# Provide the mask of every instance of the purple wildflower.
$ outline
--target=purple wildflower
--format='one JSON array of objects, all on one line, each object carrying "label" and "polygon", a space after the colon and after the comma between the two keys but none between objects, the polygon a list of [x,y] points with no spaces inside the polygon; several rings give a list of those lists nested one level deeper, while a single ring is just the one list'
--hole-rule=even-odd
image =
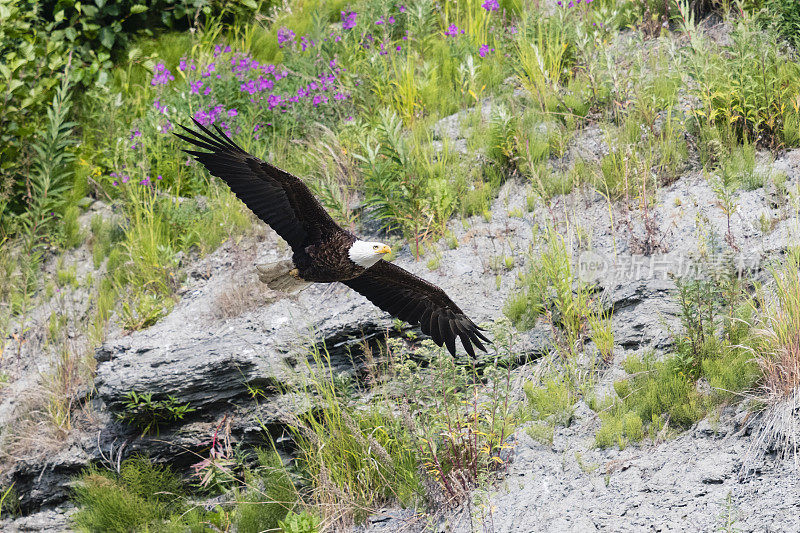
[{"label": "purple wildflower", "polygon": [[444,33],[448,36],[454,36],[458,35],[461,31],[455,24],[451,24],[448,28]]},{"label": "purple wildflower", "polygon": [[375,21],[375,25],[383,25],[384,23],[384,21],[382,17]]},{"label": "purple wildflower", "polygon": [[341,13],[342,29],[347,30],[355,28],[356,24],[357,14],[356,12],[351,12],[347,13],[343,11]]},{"label": "purple wildflower", "polygon": [[201,77],[207,77],[211,75],[215,70],[216,65],[213,61],[204,69],[203,70],[201,74]]},{"label": "purple wildflower", "polygon": [[282,48],[285,43],[291,41],[295,38],[295,33],[291,30],[285,27],[280,27],[277,32],[277,36],[279,47]]},{"label": "purple wildflower", "polygon": [[225,53],[229,53],[231,50],[230,46],[225,46],[224,48],[220,45],[216,45],[215,47],[214,56],[215,58],[219,56],[220,54]]},{"label": "purple wildflower", "polygon": [[203,82],[200,80],[198,80],[194,82],[191,82],[190,86],[190,90],[191,94],[199,94],[199,89],[203,86]]},{"label": "purple wildflower", "polygon": [[236,108],[233,108],[227,111],[229,112],[227,113],[229,117],[234,117],[238,115],[238,112]]},{"label": "purple wildflower", "polygon": [[212,121],[212,117],[206,112],[201,109],[194,114],[194,119],[198,121],[201,124],[205,126],[209,125]]},{"label": "purple wildflower", "polygon": [[398,5],[398,9],[400,13],[404,13],[406,10],[407,9],[406,6],[401,4],[402,5]]},{"label": "purple wildflower", "polygon": [[280,96],[274,94],[270,94],[268,98],[268,104],[269,110],[271,110],[280,105],[282,100]]},{"label": "purple wildflower", "polygon": [[191,71],[195,71],[197,68],[195,64],[193,59],[191,60],[187,63],[184,58],[182,58],[179,67],[179,69],[181,65],[185,67],[180,70],[184,71],[187,69]]},{"label": "purple wildflower", "polygon": [[485,44],[480,46],[479,51],[479,56],[482,58],[486,57],[489,53],[494,51],[494,48],[491,48],[487,45]]},{"label": "purple wildflower", "polygon": [[482,5],[482,6],[485,10],[490,12],[495,11],[499,9],[499,5],[498,0],[486,0]]},{"label": "purple wildflower", "polygon": [[155,100],[154,102],[154,106],[158,112],[163,114],[167,112],[167,107],[166,105],[162,105],[159,100]]},{"label": "purple wildflower", "polygon": [[158,63],[153,77],[151,81],[151,86],[165,85],[174,80],[174,76],[170,72],[163,63]]}]

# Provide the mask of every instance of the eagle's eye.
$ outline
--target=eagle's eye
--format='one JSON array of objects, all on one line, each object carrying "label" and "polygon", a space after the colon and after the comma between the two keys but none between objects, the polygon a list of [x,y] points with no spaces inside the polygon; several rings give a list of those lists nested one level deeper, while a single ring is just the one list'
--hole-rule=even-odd
[{"label": "eagle's eye", "polygon": [[380,247],[378,245],[374,245],[373,248],[375,250],[376,250]]}]

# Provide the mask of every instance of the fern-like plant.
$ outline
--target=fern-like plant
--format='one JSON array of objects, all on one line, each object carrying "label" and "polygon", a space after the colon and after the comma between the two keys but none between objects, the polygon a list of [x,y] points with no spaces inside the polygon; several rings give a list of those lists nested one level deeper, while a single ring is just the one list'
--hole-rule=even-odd
[{"label": "fern-like plant", "polygon": [[33,147],[35,153],[32,171],[26,183],[27,210],[20,219],[28,248],[32,248],[40,238],[44,231],[55,218],[58,211],[63,205],[74,171],[72,166],[75,156],[69,149],[75,142],[71,135],[75,123],[68,120],[72,105],[71,94],[70,63],[68,62],[61,83],[57,89],[50,107],[47,111],[47,127]]}]

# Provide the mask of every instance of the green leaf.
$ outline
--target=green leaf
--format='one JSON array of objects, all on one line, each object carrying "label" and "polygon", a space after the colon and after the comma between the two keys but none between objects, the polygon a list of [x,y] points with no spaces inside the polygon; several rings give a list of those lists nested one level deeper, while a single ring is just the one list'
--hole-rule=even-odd
[{"label": "green leaf", "polygon": [[132,15],[141,13],[147,10],[148,8],[147,6],[140,4],[134,4],[136,5],[131,6],[130,13]]},{"label": "green leaf", "polygon": [[95,0],[95,4],[98,8],[102,8],[105,6],[106,2],[106,0]]},{"label": "green leaf", "polygon": [[108,49],[111,49],[115,41],[115,34],[107,27],[103,27],[100,32],[100,41],[103,46]]},{"label": "green leaf", "polygon": [[65,31],[65,35],[70,42],[74,42],[77,36],[77,34],[76,30],[72,27],[68,27]]},{"label": "green leaf", "polygon": [[254,0],[241,0],[242,4],[249,8],[253,10],[256,10],[258,6]]}]

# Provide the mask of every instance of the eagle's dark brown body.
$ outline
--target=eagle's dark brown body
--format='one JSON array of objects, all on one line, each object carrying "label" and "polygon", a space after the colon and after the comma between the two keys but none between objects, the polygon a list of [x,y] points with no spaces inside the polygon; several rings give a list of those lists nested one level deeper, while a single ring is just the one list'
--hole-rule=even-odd
[{"label": "eagle's dark brown body", "polygon": [[481,331],[440,288],[391,263],[379,259],[366,269],[351,260],[349,253],[357,239],[338,225],[313,196],[302,180],[249,154],[234,143],[217,127],[216,134],[195,121],[199,131],[182,128],[192,136],[177,134],[180,138],[207,151],[185,150],[216,176],[222,179],[253,213],[272,227],[293,249],[292,261],[302,280],[312,282],[341,282],[364,296],[379,308],[408,323],[415,324],[439,346],[445,345],[454,356],[459,338],[468,354],[475,357],[474,345],[485,351],[482,341],[488,341]]},{"label": "eagle's dark brown body", "polygon": [[352,233],[342,232],[333,235],[328,239],[317,244],[306,246],[303,254],[294,254],[293,261],[299,272],[299,277],[305,281],[318,282],[333,282],[350,280],[364,273],[366,269],[358,265],[351,260],[348,253],[349,249],[357,239]]}]

